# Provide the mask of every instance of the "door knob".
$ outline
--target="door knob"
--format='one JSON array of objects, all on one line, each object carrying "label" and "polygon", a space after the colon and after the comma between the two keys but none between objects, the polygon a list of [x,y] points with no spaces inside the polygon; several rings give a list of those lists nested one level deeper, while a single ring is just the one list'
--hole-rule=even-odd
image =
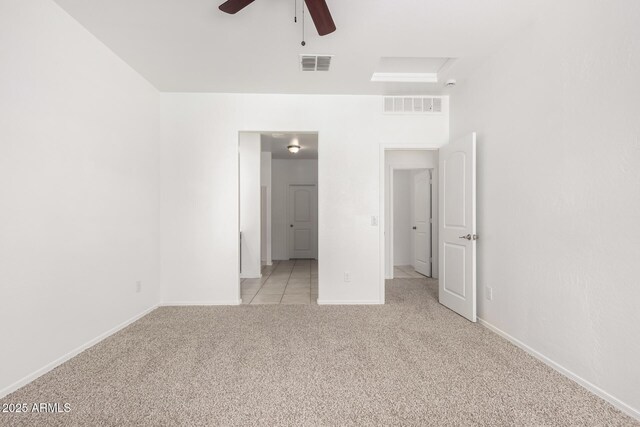
[{"label": "door knob", "polygon": [[291,224],[290,223],[290,227],[293,227],[295,225]]},{"label": "door knob", "polygon": [[468,234],[464,236],[459,236],[460,239],[473,240],[478,240],[478,235],[474,234],[473,235],[469,234]]},{"label": "door knob", "polygon": [[415,230],[418,228],[415,226],[413,226],[412,229]]}]

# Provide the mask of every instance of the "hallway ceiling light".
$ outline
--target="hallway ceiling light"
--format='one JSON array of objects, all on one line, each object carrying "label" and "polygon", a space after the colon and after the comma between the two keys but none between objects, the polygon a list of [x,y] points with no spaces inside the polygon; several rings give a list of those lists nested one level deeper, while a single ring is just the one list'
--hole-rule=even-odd
[{"label": "hallway ceiling light", "polygon": [[289,146],[287,147],[288,151],[294,154],[298,153],[301,148],[299,144],[299,142],[297,138],[294,138]]}]

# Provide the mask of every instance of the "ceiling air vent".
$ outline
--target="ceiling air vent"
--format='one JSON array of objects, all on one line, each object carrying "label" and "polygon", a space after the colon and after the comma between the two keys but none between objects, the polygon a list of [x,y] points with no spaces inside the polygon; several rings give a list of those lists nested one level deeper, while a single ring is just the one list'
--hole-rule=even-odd
[{"label": "ceiling air vent", "polygon": [[419,114],[442,113],[442,98],[438,97],[384,97],[383,112],[389,114]]},{"label": "ceiling air vent", "polygon": [[330,66],[331,62],[332,56],[328,55],[300,55],[300,62],[302,71],[329,71]]}]

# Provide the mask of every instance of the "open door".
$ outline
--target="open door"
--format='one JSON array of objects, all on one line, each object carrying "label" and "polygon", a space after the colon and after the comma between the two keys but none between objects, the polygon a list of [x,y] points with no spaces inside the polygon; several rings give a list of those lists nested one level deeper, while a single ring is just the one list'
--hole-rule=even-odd
[{"label": "open door", "polygon": [[414,261],[413,263],[415,271],[427,277],[431,277],[431,236],[430,209],[431,194],[430,187],[430,175],[428,170],[424,170],[414,174],[414,222],[413,229]]},{"label": "open door", "polygon": [[473,133],[441,147],[439,154],[439,192],[440,196],[439,211],[439,232],[440,236],[439,249],[439,302],[472,322],[476,322],[476,161],[476,134]]}]

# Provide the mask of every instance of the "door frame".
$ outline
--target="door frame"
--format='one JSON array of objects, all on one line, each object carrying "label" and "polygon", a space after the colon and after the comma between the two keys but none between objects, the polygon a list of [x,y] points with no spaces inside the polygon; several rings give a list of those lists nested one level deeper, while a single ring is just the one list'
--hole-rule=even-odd
[{"label": "door frame", "polygon": [[[438,151],[441,146],[431,143],[416,144],[406,143],[380,143],[379,150],[379,246],[379,261],[380,265],[379,278],[379,296],[380,304],[385,304],[386,256],[386,242],[387,240],[385,235],[386,223],[393,220],[393,214],[391,210],[390,214],[390,218],[386,218],[385,211],[385,187],[387,183],[385,177],[386,172],[385,161],[385,157],[386,151]],[[390,174],[389,182],[393,185],[393,176]]]},{"label": "door frame", "polygon": [[[317,130],[309,130],[291,129],[284,127],[278,127],[271,129],[254,130],[237,129],[235,133],[236,141],[237,163],[237,173],[235,189],[237,203],[236,234],[238,238],[236,241],[236,255],[235,259],[237,283],[237,297],[238,305],[242,305],[241,293],[240,262],[241,253],[240,238],[240,134],[245,133],[312,133],[317,135],[318,139],[318,184],[316,184],[316,188],[318,200],[318,210],[317,214],[318,228],[318,252],[317,256],[319,259],[320,247],[321,213],[319,208],[320,192],[320,170],[319,166],[321,149],[320,144],[321,132]],[[322,286],[321,275],[318,275],[318,300],[321,300]]]}]

